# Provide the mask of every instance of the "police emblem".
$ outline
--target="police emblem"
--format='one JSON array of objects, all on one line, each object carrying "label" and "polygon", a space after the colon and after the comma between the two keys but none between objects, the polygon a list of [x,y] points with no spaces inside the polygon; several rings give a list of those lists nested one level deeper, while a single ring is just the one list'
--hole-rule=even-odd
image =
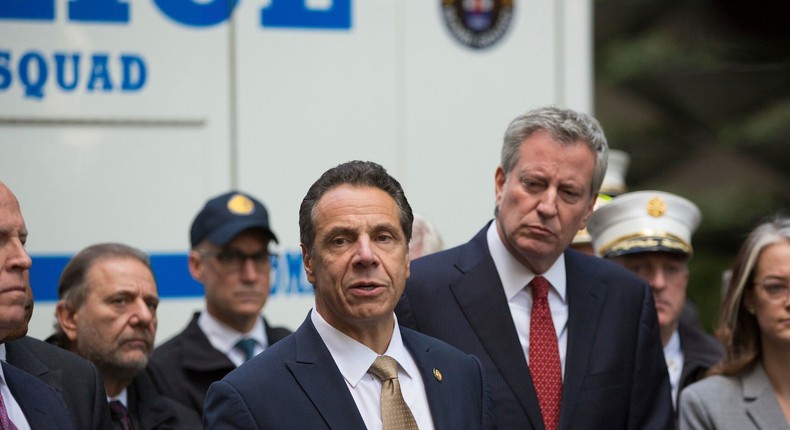
[{"label": "police emblem", "polygon": [[239,215],[248,215],[253,213],[255,209],[254,203],[247,197],[241,194],[236,194],[230,198],[227,204],[227,207],[230,212]]},{"label": "police emblem", "polygon": [[514,0],[442,0],[442,14],[449,30],[456,39],[463,44],[474,49],[485,49],[495,44],[502,38],[509,28],[512,17]]}]

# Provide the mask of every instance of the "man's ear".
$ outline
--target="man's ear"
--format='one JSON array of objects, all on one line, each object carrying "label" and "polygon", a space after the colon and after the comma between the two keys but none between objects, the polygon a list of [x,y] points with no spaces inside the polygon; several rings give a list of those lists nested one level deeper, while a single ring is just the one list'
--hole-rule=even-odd
[{"label": "man's ear", "polygon": [[204,264],[200,254],[194,250],[190,250],[188,257],[188,266],[190,274],[197,282],[202,283],[203,276]]},{"label": "man's ear", "polygon": [[313,272],[312,264],[312,260],[310,254],[310,252],[304,244],[300,244],[300,246],[302,253],[303,266],[306,274],[307,279],[311,284],[315,285],[316,281],[316,278]]},{"label": "man's ear", "polygon": [[77,328],[76,317],[77,311],[72,309],[67,303],[60,299],[56,306],[56,312],[55,312],[58,323],[64,333],[72,343],[76,341],[77,337]]},{"label": "man's ear", "polygon": [[596,194],[590,201],[583,218],[582,224],[580,228],[585,228],[587,222],[593,213],[595,209],[595,206],[598,200],[598,195]]},{"label": "man's ear", "polygon": [[495,205],[497,208],[501,205],[502,191],[505,183],[507,179],[507,175],[504,170],[502,166],[498,166],[495,173]]}]

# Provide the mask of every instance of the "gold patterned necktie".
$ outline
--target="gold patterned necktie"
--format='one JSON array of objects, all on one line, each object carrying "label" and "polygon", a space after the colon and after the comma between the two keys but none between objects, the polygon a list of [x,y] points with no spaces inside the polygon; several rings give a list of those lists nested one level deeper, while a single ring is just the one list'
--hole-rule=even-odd
[{"label": "gold patterned necktie", "polygon": [[383,430],[419,430],[413,415],[403,397],[397,375],[398,363],[394,358],[384,355],[377,357],[368,371],[382,381],[381,398],[381,412],[382,416]]}]

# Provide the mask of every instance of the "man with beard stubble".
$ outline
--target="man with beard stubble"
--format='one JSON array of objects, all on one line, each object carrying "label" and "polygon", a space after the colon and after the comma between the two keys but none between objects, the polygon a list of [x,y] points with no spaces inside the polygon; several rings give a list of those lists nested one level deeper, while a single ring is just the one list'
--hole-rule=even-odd
[{"label": "man with beard stubble", "polygon": [[114,428],[123,430],[174,429],[200,429],[200,418],[194,412],[159,393],[144,371],[153,349],[157,324],[156,309],[159,302],[156,284],[147,254],[126,245],[106,242],[86,248],[73,257],[62,273],[58,290],[60,299],[56,308],[57,325],[55,334],[47,340],[90,360],[97,367],[102,376],[110,407]]}]

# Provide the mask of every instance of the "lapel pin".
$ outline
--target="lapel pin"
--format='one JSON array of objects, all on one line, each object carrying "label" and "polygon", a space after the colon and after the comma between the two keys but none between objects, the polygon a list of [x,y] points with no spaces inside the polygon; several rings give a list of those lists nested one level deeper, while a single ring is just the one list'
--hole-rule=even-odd
[{"label": "lapel pin", "polygon": [[438,382],[442,382],[442,378],[443,378],[441,373],[438,369],[434,368],[433,370],[433,374],[435,378]]}]

